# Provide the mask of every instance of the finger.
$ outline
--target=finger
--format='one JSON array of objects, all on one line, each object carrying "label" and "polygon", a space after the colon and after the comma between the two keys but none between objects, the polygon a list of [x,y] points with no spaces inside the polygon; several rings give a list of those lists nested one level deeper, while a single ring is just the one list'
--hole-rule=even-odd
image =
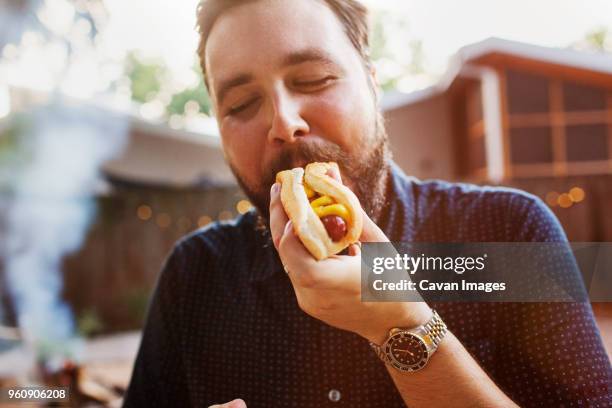
[{"label": "finger", "polygon": [[281,261],[286,268],[291,272],[289,276],[296,276],[296,274],[312,265],[315,261],[300,240],[293,228],[293,223],[288,220],[279,240],[278,250]]},{"label": "finger", "polygon": [[276,182],[271,188],[270,199],[270,229],[274,246],[278,251],[279,243],[286,225],[288,221],[288,217],[285,211],[280,198],[281,184]]},{"label": "finger", "polygon": [[389,240],[382,230],[374,222],[362,208],[363,222],[363,226],[362,233],[360,237],[360,242],[389,242]]},{"label": "finger", "polygon": [[240,399],[236,399],[228,403],[227,404],[227,408],[247,408],[247,406],[244,400]]},{"label": "finger", "polygon": [[229,402],[222,404],[216,404],[208,407],[211,408],[247,408],[246,403],[241,399],[236,399]]},{"label": "finger", "polygon": [[327,170],[326,175],[327,175],[330,177],[331,177],[340,183],[342,183],[342,180],[341,175],[339,169],[337,165],[333,165]]},{"label": "finger", "polygon": [[361,253],[361,243],[359,240],[358,242],[351,244],[348,249],[348,255],[351,256],[359,256]]}]

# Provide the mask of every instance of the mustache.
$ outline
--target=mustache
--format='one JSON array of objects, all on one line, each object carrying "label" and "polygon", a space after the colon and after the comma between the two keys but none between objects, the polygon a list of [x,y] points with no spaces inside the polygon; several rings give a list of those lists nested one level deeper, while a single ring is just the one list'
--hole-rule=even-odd
[{"label": "mustache", "polygon": [[282,151],[268,164],[263,172],[262,186],[268,192],[276,180],[276,174],[283,170],[291,169],[295,167],[300,167],[312,162],[326,162],[333,161],[338,163],[342,173],[350,169],[351,165],[351,159],[339,146],[331,143],[311,143],[301,142],[290,147]]}]

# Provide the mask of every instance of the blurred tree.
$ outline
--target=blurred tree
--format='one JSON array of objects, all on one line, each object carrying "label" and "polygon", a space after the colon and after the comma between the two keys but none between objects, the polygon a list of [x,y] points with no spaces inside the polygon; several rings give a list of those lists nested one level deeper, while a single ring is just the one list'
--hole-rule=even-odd
[{"label": "blurred tree", "polygon": [[47,33],[48,31],[35,12],[41,7],[43,0],[0,0],[0,54],[6,44],[13,43],[19,43],[24,32],[28,29],[30,29]]},{"label": "blurred tree", "polygon": [[202,113],[210,116],[211,106],[209,96],[204,83],[202,73],[198,63],[192,68],[197,77],[197,85],[176,91],[169,89],[172,81],[169,71],[161,60],[147,59],[132,51],[126,58],[126,75],[130,82],[131,97],[135,102],[142,103],[150,102],[155,99],[163,101],[164,109],[164,119],[168,119],[174,115],[185,116],[183,115]]},{"label": "blurred tree", "polygon": [[147,61],[142,58],[137,56],[135,52],[130,52],[126,58],[126,74],[130,81],[131,99],[137,102],[142,103],[150,101],[160,92],[164,78],[167,73],[166,67],[159,61]]},{"label": "blurred tree", "polygon": [[64,32],[59,31],[44,12],[49,9],[60,6],[69,8],[72,12],[72,22],[73,28],[84,23],[89,27],[87,34],[92,43],[99,31],[99,26],[105,22],[107,15],[103,0],[66,0],[54,3],[48,0],[0,0],[0,53],[7,44],[19,44],[24,33],[30,30],[39,34],[49,43],[61,42],[67,45],[69,53],[73,50],[72,40],[80,41],[80,38],[75,38],[75,31],[71,30]]},{"label": "blurred tree", "polygon": [[[53,72],[54,80],[52,89],[56,90],[65,74],[69,71],[72,60],[80,50],[87,52],[87,47],[91,48],[95,47],[95,38],[98,32],[98,27],[105,22],[107,15],[102,0],[62,0],[58,1],[42,0],[0,0],[0,65],[15,63],[22,58],[26,46],[22,41],[25,34],[30,32],[41,50],[50,49],[64,49],[66,54],[54,52],[45,55],[39,51],[40,55],[57,57],[57,60],[45,60],[44,73]],[[0,124],[0,189],[9,188],[19,167],[32,161],[32,151],[29,128],[31,119],[24,112],[11,116]],[[51,18],[53,7],[62,6],[68,17],[66,27],[59,29]],[[0,77],[0,91],[8,92],[8,84],[5,78]],[[62,67],[54,71],[52,67]],[[12,109],[9,102],[8,113]]]},{"label": "blurred tree", "polygon": [[[149,117],[168,120],[174,116],[187,116],[194,113],[211,114],[210,99],[203,81],[199,66],[194,67],[198,80],[196,84],[182,89],[173,89],[170,72],[161,60],[147,59],[131,51],[125,58],[123,83],[128,85],[132,100],[139,104],[145,104],[153,101],[157,104]],[[371,38],[371,56],[376,67],[381,86],[384,91],[396,89],[402,80],[422,74],[424,57],[421,41],[411,38],[406,19],[387,11],[382,11],[374,15]],[[49,42],[62,42],[67,50],[68,60],[77,47],[73,47],[72,42],[79,41],[70,30],[64,34],[55,32],[41,11],[53,6],[51,0],[0,0],[0,48],[10,40],[12,44],[19,44],[18,40],[25,31],[32,30],[42,34]],[[100,26],[107,18],[103,0],[56,0],[73,10],[73,26],[86,24],[90,28],[87,32],[92,47]],[[109,87],[116,92],[120,80]],[[69,64],[54,64],[60,66],[64,65],[67,73]],[[58,73],[58,84],[63,73]]]},{"label": "blurred tree", "polygon": [[31,125],[26,114],[18,114],[11,117],[1,124],[0,129],[0,192],[4,192],[11,191],[17,181],[15,175],[20,173],[21,168],[33,160],[33,142],[28,131]]},{"label": "blurred tree", "polygon": [[[377,74],[381,88],[385,91],[390,91],[396,89],[401,81],[410,77],[425,73],[424,66],[425,56],[421,41],[414,38],[409,31],[409,23],[401,16],[384,11],[374,14],[370,40],[370,56],[377,69]],[[397,44],[391,44],[391,39],[395,40]]]},{"label": "blurred tree", "polygon": [[77,329],[80,335],[84,337],[91,337],[104,331],[105,325],[101,318],[100,314],[93,308],[89,308],[83,309],[76,319]]},{"label": "blurred tree", "polygon": [[609,35],[608,29],[604,28],[599,29],[591,32],[587,34],[586,39],[587,42],[592,45],[596,48],[601,50],[605,50],[606,41]]},{"label": "blurred tree", "polygon": [[182,115],[186,114],[186,107],[188,107],[190,101],[194,101],[198,109],[198,111],[207,115],[211,115],[211,104],[209,95],[205,85],[201,68],[197,62],[192,69],[197,74],[198,81],[197,85],[174,94],[166,109],[168,115],[178,114]]},{"label": "blurred tree", "polygon": [[204,83],[201,79],[196,87],[186,89],[173,95],[171,100],[166,109],[168,115],[178,114],[179,115],[186,115],[186,107],[189,106],[189,102],[194,101],[197,105],[199,113],[200,112],[210,115],[211,111],[211,103]]},{"label": "blurred tree", "polygon": [[583,50],[612,53],[612,30],[606,27],[603,26],[596,28],[586,34],[584,38],[572,44],[572,48]]},{"label": "blurred tree", "polygon": [[[198,63],[194,64],[193,69],[199,79],[196,85],[177,91],[170,91],[168,84],[171,80],[168,70],[160,60],[147,59],[131,51],[126,58],[126,76],[129,80],[132,100],[138,103],[145,103],[155,100],[162,101],[165,111],[162,119],[167,120],[174,116],[184,116],[196,113],[211,115],[211,102],[203,80],[203,75]],[[370,41],[370,55],[377,69],[377,73],[383,92],[396,89],[400,81],[406,78],[424,73],[424,62],[425,58],[421,41],[411,38],[406,20],[387,12],[379,12],[374,17]],[[395,53],[391,48],[389,39],[392,31],[395,38],[399,38],[405,46],[396,47]]]}]

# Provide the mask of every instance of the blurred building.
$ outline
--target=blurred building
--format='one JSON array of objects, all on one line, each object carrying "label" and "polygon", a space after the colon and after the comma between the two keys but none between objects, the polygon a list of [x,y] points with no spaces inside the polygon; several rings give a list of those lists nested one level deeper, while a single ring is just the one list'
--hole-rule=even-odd
[{"label": "blurred building", "polygon": [[612,240],[612,218],[606,215],[606,209],[612,208],[612,56],[544,47],[493,38],[462,48],[453,59],[445,76],[435,86],[410,94],[390,94],[383,101],[388,131],[396,162],[409,173],[420,178],[436,178],[515,186],[539,195],[556,211],[571,239],[578,241]]},{"label": "blurred building", "polygon": [[[40,116],[35,113],[42,109],[51,117],[56,110],[60,116],[54,120],[55,129],[66,122],[66,131],[75,131],[74,121],[79,121],[79,129],[95,129],[100,138],[121,141],[122,147],[116,156],[100,165],[98,180],[82,192],[88,196],[65,197],[66,205],[93,205],[92,219],[79,250],[69,254],[63,259],[64,295],[74,309],[79,327],[90,334],[139,327],[153,286],[165,259],[175,242],[185,235],[217,220],[229,220],[249,210],[251,206],[237,185],[224,159],[219,136],[172,128],[165,124],[148,122],[132,115],[116,112],[82,101],[75,101],[29,90],[12,88],[10,92],[11,114],[0,122],[0,147],[12,156],[23,156],[26,163],[31,157],[19,148],[31,144],[24,141],[45,125],[30,126]],[[67,152],[66,160],[81,155],[80,147],[64,143],[59,137],[57,151]],[[11,205],[11,189],[0,186],[0,208]],[[52,196],[37,194],[30,197],[38,203],[56,204]],[[105,123],[121,123],[120,126],[105,127]],[[107,132],[121,132],[120,138]],[[0,259],[0,281],[2,277],[2,259]]]},{"label": "blurred building", "polygon": [[[106,188],[97,198],[98,214],[82,250],[66,260],[66,292],[73,305],[87,315],[88,310],[94,310],[102,324],[101,331],[135,328],[141,324],[151,291],[167,256],[174,244],[182,237],[214,221],[227,221],[246,211],[251,207],[241,191],[223,157],[219,136],[174,129],[164,124],[155,124],[130,116],[127,143],[121,155],[102,165],[102,175]],[[82,273],[84,266],[88,269],[87,277]]]},{"label": "blurred building", "polygon": [[126,148],[120,156],[103,164],[103,171],[107,178],[117,185],[132,185],[180,188],[194,188],[231,187],[237,184],[223,157],[219,136],[174,129],[164,124],[156,124],[131,116],[129,127],[129,140]]}]

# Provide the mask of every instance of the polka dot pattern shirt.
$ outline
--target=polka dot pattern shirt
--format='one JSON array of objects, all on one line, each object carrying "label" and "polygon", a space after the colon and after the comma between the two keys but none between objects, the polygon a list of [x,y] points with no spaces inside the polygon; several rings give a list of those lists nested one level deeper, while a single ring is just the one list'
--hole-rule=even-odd
[{"label": "polka dot pattern shirt", "polygon": [[[125,403],[127,407],[171,406],[176,407],[204,407],[242,397],[249,407],[405,407],[383,364],[361,336],[331,327],[299,310],[291,284],[266,233],[257,228],[256,215],[251,212],[230,223],[215,224],[184,238],[178,242],[164,264],[152,301]],[[452,331],[501,389],[518,404],[525,407],[611,407],[612,371],[589,305],[585,303],[469,303],[432,303]],[[408,177],[392,163],[385,212],[378,224],[392,241],[453,242],[549,242],[566,240],[563,230],[550,210],[537,197],[515,190],[431,181],[424,182]]]}]

